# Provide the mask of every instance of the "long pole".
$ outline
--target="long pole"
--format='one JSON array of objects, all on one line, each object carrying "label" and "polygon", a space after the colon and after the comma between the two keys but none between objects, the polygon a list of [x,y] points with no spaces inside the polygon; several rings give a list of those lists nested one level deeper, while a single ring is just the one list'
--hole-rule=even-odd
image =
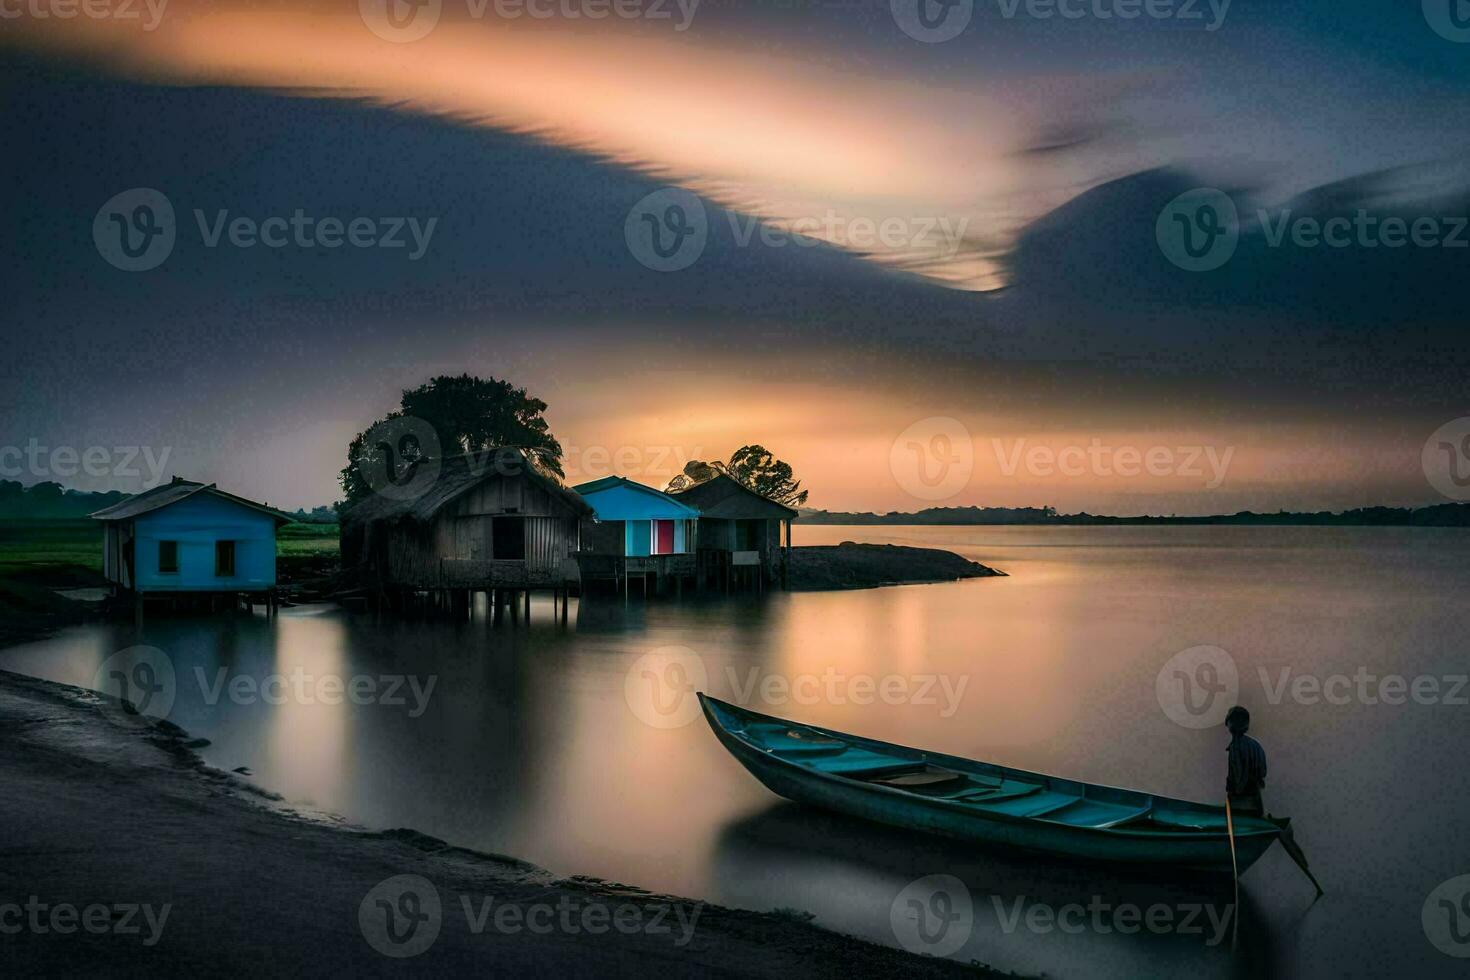
[{"label": "long pole", "polygon": [[1239,874],[1237,854],[1233,831],[1233,817],[1228,792],[1224,803],[1227,820],[1227,830],[1229,839],[1234,882],[1234,902],[1232,922],[1232,950],[1236,949],[1238,944],[1238,932],[1240,913],[1239,890]]}]

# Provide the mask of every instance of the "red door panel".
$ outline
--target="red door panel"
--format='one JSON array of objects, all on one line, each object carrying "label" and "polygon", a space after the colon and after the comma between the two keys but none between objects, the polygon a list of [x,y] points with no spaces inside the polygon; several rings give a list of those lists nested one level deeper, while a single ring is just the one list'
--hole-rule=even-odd
[{"label": "red door panel", "polygon": [[657,520],[655,524],[655,554],[672,554],[674,549],[674,524],[672,520]]}]

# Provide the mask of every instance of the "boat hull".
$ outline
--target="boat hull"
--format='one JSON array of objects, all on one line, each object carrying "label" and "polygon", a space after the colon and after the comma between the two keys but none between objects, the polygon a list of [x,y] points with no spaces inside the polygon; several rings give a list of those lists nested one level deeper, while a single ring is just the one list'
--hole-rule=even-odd
[{"label": "boat hull", "polygon": [[[812,772],[764,751],[728,729],[720,709],[733,707],[702,696],[706,716],[720,742],[753,776],[774,793],[789,800],[893,826],[991,846],[1018,849],[1077,860],[1232,874],[1229,838],[1224,833],[1172,834],[1163,835],[1076,827],[1040,820],[1003,817],[883,788],[852,779]],[[1258,829],[1236,837],[1237,862],[1242,873],[1269,848],[1278,835]],[[923,752],[923,759],[943,765],[969,761]],[[1171,801],[1208,811],[1205,805]]]}]

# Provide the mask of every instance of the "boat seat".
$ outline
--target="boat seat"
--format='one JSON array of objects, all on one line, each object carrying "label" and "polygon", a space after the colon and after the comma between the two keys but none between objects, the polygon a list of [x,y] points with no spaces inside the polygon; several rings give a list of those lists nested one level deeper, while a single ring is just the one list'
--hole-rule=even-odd
[{"label": "boat seat", "polygon": [[989,811],[1016,817],[1033,817],[1052,812],[1070,805],[1078,799],[1075,795],[1041,790],[1037,791],[994,803],[989,800],[976,801],[977,805]]},{"label": "boat seat", "polygon": [[910,791],[921,791],[948,787],[953,788],[954,784],[965,780],[965,776],[958,772],[931,765],[925,765],[921,769],[898,773],[883,772],[863,777],[865,781],[872,783]]},{"label": "boat seat", "polygon": [[1045,815],[1046,820],[1070,826],[1104,829],[1144,816],[1152,809],[1150,805],[1136,807],[1076,797],[1072,803]]},{"label": "boat seat", "polygon": [[969,790],[955,795],[952,799],[963,802],[984,804],[1023,797],[1041,792],[1042,788],[1039,784],[1012,783],[1008,784],[1003,783],[998,787]]}]

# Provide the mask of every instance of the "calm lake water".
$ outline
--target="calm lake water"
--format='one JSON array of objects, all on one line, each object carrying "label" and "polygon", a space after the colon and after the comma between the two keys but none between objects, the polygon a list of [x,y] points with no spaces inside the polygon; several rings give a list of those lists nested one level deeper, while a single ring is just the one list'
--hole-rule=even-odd
[{"label": "calm lake water", "polygon": [[[741,907],[806,909],[828,927],[896,945],[891,912],[909,883],[929,875],[954,875],[973,900],[966,942],[951,956],[1048,976],[1465,974],[1466,963],[1435,948],[1421,919],[1432,890],[1470,869],[1470,716],[1466,635],[1470,533],[1455,530],[1323,528],[796,528],[798,545],[852,540],[942,546],[1006,571],[1010,577],[874,590],[674,603],[587,599],[564,632],[539,601],[528,627],[386,621],[318,605],[285,611],[278,618],[152,619],[140,637],[125,626],[75,629],[44,642],[0,651],[0,667],[85,686],[108,656],[140,642],[165,650],[176,671],[172,720],[213,742],[203,755],[220,768],[250,767],[257,782],[295,801],[374,827],[410,826],[470,847],[516,855],[565,874],[588,874]],[[1226,733],[1172,722],[1162,705],[1177,687],[1169,658],[1202,644],[1224,650],[1238,683],[1271,760],[1267,808],[1294,817],[1300,840],[1328,893],[1321,901],[1278,847],[1244,876],[1241,952],[1211,943],[1213,926],[1190,906],[1229,902],[1217,892],[916,838],[781,803],[720,748],[700,718],[683,722],[676,690],[648,688],[645,654],[667,648],[717,696],[804,721],[965,756],[1194,799],[1221,797]],[[434,685],[423,703],[406,683],[391,703],[332,704],[260,683],[290,675],[372,679],[378,696],[403,675]],[[1162,904],[1179,930],[1137,928],[1126,910]],[[1470,918],[1432,902],[1433,919],[1470,932]],[[1417,700],[1388,675],[1419,683]]]}]

